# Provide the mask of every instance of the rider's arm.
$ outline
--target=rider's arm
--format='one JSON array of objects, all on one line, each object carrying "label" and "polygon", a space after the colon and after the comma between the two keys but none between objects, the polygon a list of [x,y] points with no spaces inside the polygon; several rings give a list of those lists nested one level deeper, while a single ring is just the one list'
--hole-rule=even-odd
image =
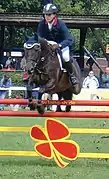
[{"label": "rider's arm", "polygon": [[72,46],[74,43],[74,38],[70,33],[67,27],[63,21],[59,20],[60,31],[62,34],[64,40],[60,43],[62,45],[62,49],[63,48],[67,46]]}]

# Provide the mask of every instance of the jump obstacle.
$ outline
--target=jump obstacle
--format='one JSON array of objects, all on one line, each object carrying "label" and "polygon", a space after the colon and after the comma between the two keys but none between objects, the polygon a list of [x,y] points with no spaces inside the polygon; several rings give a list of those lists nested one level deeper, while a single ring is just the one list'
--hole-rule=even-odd
[{"label": "jump obstacle", "polygon": [[[109,118],[109,113],[107,112],[46,112],[42,115],[36,112],[32,112],[26,111],[26,113],[22,111],[0,111],[0,116],[11,116],[28,117],[59,117],[76,118]],[[72,105],[80,106],[78,105],[87,106],[109,106],[109,101],[107,100],[66,100],[60,100],[62,101],[56,100],[42,100],[42,103],[45,105]],[[0,104],[13,104],[28,105],[28,100],[24,99],[0,99]],[[37,103],[37,100],[33,100],[34,103]]]},{"label": "jump obstacle", "polygon": [[16,117],[14,116],[19,117],[51,117],[55,118],[53,117],[68,118],[109,118],[109,113],[107,112],[77,112],[79,111],[75,112],[46,112],[43,114],[39,114],[38,112],[18,111],[0,111],[0,116],[9,116]]},{"label": "jump obstacle", "polygon": [[[60,100],[62,101],[56,100],[42,100],[42,103],[45,105],[70,105],[74,106],[72,105],[78,106],[82,105],[83,106],[109,106],[109,100],[66,100],[68,101],[64,100]],[[0,104],[17,104],[24,105],[28,105],[28,100],[26,99],[0,99]],[[33,100],[34,103],[37,103],[37,100]]]},{"label": "jump obstacle", "polygon": [[[64,117],[71,118],[109,118],[109,113],[107,112],[46,112],[42,115],[36,112],[26,111],[27,112],[19,111],[0,111],[0,116],[12,116],[31,117],[53,117],[51,118],[57,117],[61,117],[66,118]],[[43,104],[48,105],[71,105],[94,106],[109,106],[109,101],[107,100],[97,100],[93,101],[87,100],[81,101],[83,100],[71,101],[72,100],[67,101],[63,100],[62,101],[52,100],[54,101],[50,100],[47,101],[43,100]],[[75,134],[109,134],[109,129],[97,129],[79,128],[70,128],[69,131],[70,133]],[[13,150],[8,151],[4,150],[0,150],[0,156],[39,156],[39,154],[37,152],[33,151],[11,151]],[[81,153],[81,151],[78,155],[78,158],[109,158],[109,153]],[[0,127],[0,132],[25,132],[29,133],[31,128],[32,127]],[[28,100],[20,99],[0,99],[0,104],[17,104],[26,105],[28,104]],[[33,102],[37,102],[36,100]]]}]

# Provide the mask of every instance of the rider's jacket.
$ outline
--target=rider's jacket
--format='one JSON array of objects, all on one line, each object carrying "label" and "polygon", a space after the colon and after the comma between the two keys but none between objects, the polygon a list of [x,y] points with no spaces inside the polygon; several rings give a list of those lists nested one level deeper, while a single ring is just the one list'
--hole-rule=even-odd
[{"label": "rider's jacket", "polygon": [[72,50],[72,46],[74,42],[74,38],[69,32],[67,27],[63,21],[59,19],[55,18],[54,22],[51,29],[49,31],[49,28],[47,23],[44,18],[42,21],[41,20],[38,26],[37,32],[39,36],[48,40],[57,42],[57,43],[62,45],[62,48],[66,48],[64,47],[69,46],[71,52]]}]

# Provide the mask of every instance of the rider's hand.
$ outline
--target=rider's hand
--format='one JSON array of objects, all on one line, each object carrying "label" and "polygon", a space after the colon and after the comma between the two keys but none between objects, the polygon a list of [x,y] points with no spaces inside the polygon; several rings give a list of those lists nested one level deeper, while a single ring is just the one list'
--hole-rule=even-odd
[{"label": "rider's hand", "polygon": [[52,47],[52,48],[54,51],[58,49],[59,49],[59,44],[54,44]]}]

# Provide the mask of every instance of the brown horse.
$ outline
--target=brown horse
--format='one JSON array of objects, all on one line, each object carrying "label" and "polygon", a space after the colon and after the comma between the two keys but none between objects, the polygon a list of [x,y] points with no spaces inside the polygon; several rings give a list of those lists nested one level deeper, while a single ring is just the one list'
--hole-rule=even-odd
[{"label": "brown horse", "polygon": [[[60,99],[63,95],[64,99],[72,99],[72,94],[76,94],[76,95],[80,93],[82,85],[81,74],[80,68],[79,68],[78,64],[75,59],[71,58],[74,71],[75,75],[78,79],[78,84],[74,85],[71,84],[68,73],[61,70],[60,65],[60,64],[57,52],[53,50],[52,46],[46,39],[40,38],[39,39],[37,35],[30,37],[26,37],[26,42],[24,45],[25,54],[26,62],[26,69],[29,73],[30,74],[27,91],[28,95],[30,109],[32,109],[35,107],[37,108],[38,112],[43,114],[44,112],[44,107],[42,103],[41,104],[41,99],[42,93],[46,92],[51,94],[55,93],[59,93]],[[33,85],[34,84],[41,87],[40,88],[38,98],[38,102],[36,106],[35,105],[32,101],[31,96],[32,96],[31,91],[31,85]],[[63,68],[64,66],[64,61],[63,63]],[[58,108],[59,110],[59,105]]]}]

